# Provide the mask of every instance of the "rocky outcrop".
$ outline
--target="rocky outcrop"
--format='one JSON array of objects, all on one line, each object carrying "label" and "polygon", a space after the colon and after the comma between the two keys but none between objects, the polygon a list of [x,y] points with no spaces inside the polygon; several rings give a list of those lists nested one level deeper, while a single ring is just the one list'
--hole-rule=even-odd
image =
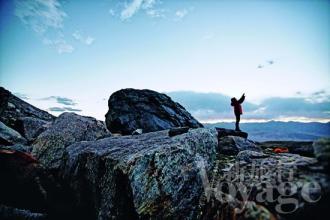
[{"label": "rocky outcrop", "polygon": [[[81,116],[71,113],[63,113],[54,122],[42,117],[43,113],[27,114],[27,112],[39,112],[21,102],[1,89],[1,101],[6,105],[0,107],[0,115],[5,122],[0,124],[0,179],[0,219],[188,219],[227,219],[231,220],[256,219],[270,220],[319,219],[328,212],[330,186],[329,165],[329,139],[319,140],[313,144],[313,153],[311,154],[311,144],[297,142],[279,143],[256,143],[247,139],[247,133],[218,128],[217,129],[193,128],[201,126],[179,104],[175,103],[166,96],[149,90],[121,90],[110,97],[107,117],[109,129],[129,135],[133,129],[135,135],[112,136],[103,123],[93,118]],[[168,130],[150,132],[164,128]],[[29,153],[32,147],[34,157]]]},{"label": "rocky outcrop", "polygon": [[330,176],[323,173],[324,169],[320,165],[315,158],[304,157],[296,154],[284,153],[278,154],[257,152],[246,150],[241,152],[235,157],[220,154],[212,174],[208,176],[205,188],[206,192],[205,197],[201,200],[202,208],[199,219],[290,219],[321,219],[328,211],[328,207],[330,188]]},{"label": "rocky outcrop", "polygon": [[87,117],[78,115],[74,113],[64,113],[60,115],[48,129],[39,135],[33,144],[33,149],[32,153],[42,164],[48,168],[54,169],[58,168],[59,164],[64,152],[66,147],[76,142],[83,141],[88,141],[95,140],[109,133],[103,123],[91,117]]},{"label": "rocky outcrop", "polygon": [[35,140],[37,136],[47,129],[47,128],[51,126],[51,122],[36,118],[32,117],[20,117],[22,118],[18,118],[15,124],[15,129],[21,134],[31,143]]},{"label": "rocky outcrop", "polygon": [[149,132],[168,129],[175,127],[182,127],[186,126],[192,128],[204,127],[199,122],[190,115],[180,104],[173,101],[167,95],[148,90],[124,89],[116,92],[111,95],[108,101],[108,105],[109,109],[106,115],[106,124],[109,130],[113,133],[121,133],[125,135],[131,134],[137,129],[142,129],[144,133]]},{"label": "rocky outcrop", "polygon": [[220,138],[218,144],[220,152],[220,153],[228,155],[237,155],[239,152],[244,150],[261,151],[261,148],[258,146],[252,141],[241,137],[235,136],[226,136]]},{"label": "rocky outcrop", "polygon": [[329,170],[330,166],[330,138],[323,138],[318,140],[313,143],[314,152],[316,157],[320,162],[325,167],[328,172]]},{"label": "rocky outcrop", "polygon": [[65,158],[60,171],[65,183],[66,181],[75,196],[73,202],[76,206],[75,213],[79,213],[92,219],[144,219],[185,218],[194,219],[196,215],[200,196],[204,192],[199,174],[201,164],[210,169],[217,153],[217,133],[213,130],[200,128],[191,130],[187,133],[172,137],[168,137],[168,130],[143,134],[135,136],[112,137],[94,141],[76,143],[66,148]]},{"label": "rocky outcrop", "polygon": [[227,136],[235,136],[244,138],[248,138],[248,133],[240,131],[238,131],[230,129],[220,128],[216,127],[215,129],[217,130],[218,134],[218,138],[221,138]]},{"label": "rocky outcrop", "polygon": [[27,140],[23,137],[16,131],[12,129],[11,128],[6,126],[5,124],[0,121],[0,145],[6,146],[7,145],[22,144],[26,144],[27,142]]},{"label": "rocky outcrop", "polygon": [[12,94],[7,90],[2,87],[0,87],[0,120],[8,126],[14,129],[15,129],[15,125],[18,118],[25,117],[31,117],[47,121],[52,121],[55,117],[52,115],[31,105],[15,96]]}]

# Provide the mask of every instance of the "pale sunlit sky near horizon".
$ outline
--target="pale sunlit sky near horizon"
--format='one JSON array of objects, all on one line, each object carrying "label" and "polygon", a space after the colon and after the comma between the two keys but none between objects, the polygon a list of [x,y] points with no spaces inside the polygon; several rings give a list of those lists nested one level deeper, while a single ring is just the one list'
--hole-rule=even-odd
[{"label": "pale sunlit sky near horizon", "polygon": [[[330,121],[330,74],[329,70],[330,32],[329,1],[280,1],[262,1],[180,0],[176,1],[156,0],[129,0],[125,1],[105,0],[1,0],[0,47],[0,84],[30,103],[56,114],[66,110],[103,119],[107,109],[107,100],[112,92],[124,88],[150,89],[167,93],[175,100],[179,100],[200,120],[222,120],[232,117],[230,106],[223,100],[246,93],[248,102],[246,119],[268,120],[273,119],[286,120],[290,118],[311,121]],[[192,106],[188,99],[199,101],[198,105]],[[217,105],[227,105],[224,109],[213,107]],[[216,100],[213,104],[205,103],[205,100]],[[185,93],[171,93],[178,91],[190,91]],[[65,98],[73,102],[64,102]]]}]

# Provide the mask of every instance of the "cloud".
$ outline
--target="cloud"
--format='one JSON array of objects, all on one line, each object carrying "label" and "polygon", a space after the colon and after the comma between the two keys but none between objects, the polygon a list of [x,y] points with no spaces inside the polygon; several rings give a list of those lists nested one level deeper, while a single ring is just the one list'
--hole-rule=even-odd
[{"label": "cloud", "polygon": [[75,31],[72,35],[74,38],[82,43],[87,45],[91,45],[94,41],[95,40],[94,38],[90,36],[84,37],[80,31]]},{"label": "cloud", "polygon": [[[323,98],[323,102],[310,102],[306,97],[284,98],[280,98],[276,97],[267,99],[258,104],[259,105],[251,103],[246,100],[243,105],[243,114],[242,118],[249,120],[255,119],[262,120],[269,120],[285,118],[309,118],[328,119],[330,122],[330,97],[328,94],[327,99]],[[233,110],[230,104],[230,97],[219,93],[202,93],[186,91],[179,91],[167,93],[173,100],[181,104],[195,117],[199,120],[205,121],[234,120]],[[318,91],[307,97],[314,97],[315,95],[324,97],[325,91]]]},{"label": "cloud", "polygon": [[178,10],[175,12],[175,16],[179,19],[181,19],[185,17],[188,13],[188,10],[186,9],[181,9],[183,10]]},{"label": "cloud", "polygon": [[63,27],[63,22],[67,14],[61,10],[61,4],[56,0],[15,0],[15,15],[25,24],[31,27],[35,32],[42,33],[46,32],[50,28],[59,29]]},{"label": "cloud", "polygon": [[151,10],[147,10],[146,13],[149,16],[153,18],[164,18],[166,17],[165,15],[165,11],[167,10],[163,9],[149,9]]},{"label": "cloud", "polygon": [[108,11],[111,16],[115,16],[116,14],[115,10],[113,9],[109,9],[109,11]]},{"label": "cloud", "polygon": [[47,45],[48,45],[56,49],[59,54],[66,53],[72,53],[74,51],[74,47],[70,44],[66,42],[63,38],[58,38],[53,40],[46,38],[44,38],[43,41],[44,44]]},{"label": "cloud", "polygon": [[[158,17],[164,17],[164,10],[162,9],[154,9],[154,6],[160,1],[154,0],[133,0],[128,3],[126,2],[123,10],[121,11],[120,16],[121,20],[127,20],[129,19],[141,10],[144,10],[148,16],[155,18]],[[113,10],[112,9],[111,13],[113,16],[115,14]]]},{"label": "cloud", "polygon": [[69,107],[51,107],[47,109],[48,111],[59,112],[63,112],[67,111],[74,112],[79,112],[83,111],[81,109],[77,109]]},{"label": "cloud", "polygon": [[46,97],[39,100],[55,100],[57,103],[69,106],[73,106],[77,104],[75,101],[69,98],[57,96],[48,96],[50,97]]},{"label": "cloud", "polygon": [[13,93],[14,95],[21,99],[25,100],[29,100],[30,98],[29,99],[28,95],[21,93]]},{"label": "cloud", "polygon": [[74,47],[67,42],[64,38],[62,31],[64,25],[64,21],[67,15],[62,9],[62,7],[58,0],[15,0],[15,10],[14,14],[19,18],[22,23],[30,28],[35,32],[43,39],[43,43],[52,47],[56,49],[59,54],[66,53],[70,53],[74,51]]},{"label": "cloud", "polygon": [[272,65],[276,62],[274,60],[267,60],[267,61],[263,63],[258,65],[257,68],[259,69],[266,68],[264,67]]},{"label": "cloud", "polygon": [[133,0],[130,4],[126,4],[125,8],[124,9],[121,13],[121,19],[124,20],[128,19],[134,15],[141,7],[144,0]]}]

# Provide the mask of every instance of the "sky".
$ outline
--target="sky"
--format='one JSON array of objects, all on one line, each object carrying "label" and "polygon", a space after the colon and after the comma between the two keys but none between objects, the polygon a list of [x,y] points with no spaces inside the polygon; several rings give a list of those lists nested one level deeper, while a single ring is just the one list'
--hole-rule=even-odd
[{"label": "sky", "polygon": [[184,106],[198,119],[204,121],[224,121],[233,119],[232,110],[229,103],[232,96],[238,97],[244,92],[246,93],[245,114],[243,121],[283,120],[310,121],[330,121],[330,74],[329,70],[330,32],[329,1],[267,0],[252,1],[192,0],[129,0],[125,1],[105,0],[1,0],[0,47],[0,84],[31,104],[57,115],[65,111],[71,111],[103,120],[107,109],[107,100],[112,93],[122,88],[152,89],[169,95]]}]

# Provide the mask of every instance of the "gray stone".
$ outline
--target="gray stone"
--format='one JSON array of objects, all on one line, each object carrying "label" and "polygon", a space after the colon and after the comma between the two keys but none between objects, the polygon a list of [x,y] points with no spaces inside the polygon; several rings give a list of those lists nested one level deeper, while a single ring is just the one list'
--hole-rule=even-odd
[{"label": "gray stone", "polygon": [[200,128],[191,130],[187,133],[173,137],[168,137],[168,130],[148,133],[135,136],[112,137],[94,141],[76,143],[66,148],[66,152],[61,169],[62,178],[70,187],[75,198],[72,202],[77,205],[76,213],[83,213],[87,216],[91,216],[95,219],[131,219],[144,218],[159,219],[188,218],[193,219],[196,215],[199,199],[204,190],[199,173],[201,164],[205,164],[209,171],[217,153],[217,133],[213,130]]},{"label": "gray stone", "polygon": [[220,153],[230,155],[236,155],[241,151],[246,150],[257,151],[261,152],[261,148],[257,146],[254,142],[244,138],[236,136],[226,136],[221,138],[220,137],[218,145],[219,147]]},{"label": "gray stone", "polygon": [[30,117],[22,117],[18,119],[17,120],[15,126],[16,130],[19,132],[30,142],[34,141],[36,137],[44,131],[49,127],[51,126],[51,122],[36,118]]},{"label": "gray stone", "polygon": [[324,167],[328,170],[329,170],[330,152],[330,138],[323,138],[318,140],[313,143],[314,151],[316,157]]},{"label": "gray stone", "polygon": [[83,141],[88,141],[95,140],[108,134],[108,132],[104,124],[97,120],[91,117],[87,117],[78,115],[74,113],[64,113],[60,115],[48,129],[39,135],[33,144],[33,149],[32,154],[38,158],[40,162],[48,168],[56,169],[59,165],[64,151],[66,147],[76,142]]},{"label": "gray stone", "polygon": [[39,109],[18,98],[7,90],[2,87],[0,87],[0,120],[8,126],[14,129],[15,129],[15,125],[17,120],[22,117],[31,117],[36,118],[47,121],[51,121],[55,119],[55,117],[47,112]]},{"label": "gray stone", "polygon": [[240,152],[239,152],[237,156],[236,155],[236,160],[241,160],[249,163],[252,162],[253,159],[258,159],[267,157],[270,155],[263,154],[265,153],[254,151],[248,150],[244,150]]},{"label": "gray stone", "polygon": [[113,133],[120,133],[124,135],[130,135],[135,130],[139,128],[143,129],[143,133],[168,129],[175,127],[181,127],[186,126],[192,128],[204,127],[204,126],[195,119],[178,103],[171,100],[171,98],[164,94],[149,90],[124,89],[116,92],[111,95],[108,101],[109,110],[106,115],[106,124],[109,130]]},{"label": "gray stone", "polygon": [[22,144],[26,144],[27,142],[27,140],[23,137],[16,131],[12,129],[11,128],[6,126],[5,124],[0,121],[0,145],[7,145]]}]

